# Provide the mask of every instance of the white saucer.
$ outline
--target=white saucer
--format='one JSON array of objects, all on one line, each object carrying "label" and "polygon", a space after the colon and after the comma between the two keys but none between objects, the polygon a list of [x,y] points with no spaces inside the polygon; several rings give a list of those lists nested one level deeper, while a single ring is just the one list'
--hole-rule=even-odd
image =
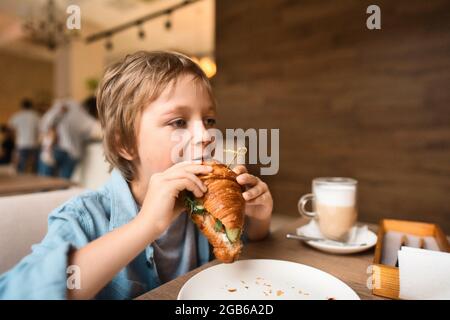
[{"label": "white saucer", "polygon": [[[351,241],[351,245],[343,245],[336,243],[332,241],[304,241],[310,246],[322,251],[335,254],[348,254],[362,252],[367,250],[371,248],[376,245],[377,241],[377,235],[373,232],[367,229],[367,227],[359,225],[356,228],[354,237]],[[316,221],[311,219],[311,222],[297,229],[296,231],[298,235],[304,235],[314,237],[323,238],[323,236],[320,232]]]},{"label": "white saucer", "polygon": [[250,260],[242,260],[229,264],[219,264],[206,269],[195,275],[184,284],[178,295],[178,300],[202,300],[206,299],[219,300],[330,300],[359,300],[358,295],[346,284],[337,278],[321,270],[305,265],[287,261],[263,259],[252,259]]}]

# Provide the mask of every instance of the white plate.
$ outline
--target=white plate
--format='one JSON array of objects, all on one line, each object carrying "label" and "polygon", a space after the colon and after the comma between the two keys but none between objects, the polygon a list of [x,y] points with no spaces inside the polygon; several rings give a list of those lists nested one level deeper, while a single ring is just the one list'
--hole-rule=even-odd
[{"label": "white plate", "polygon": [[277,260],[256,259],[254,260],[242,260],[229,264],[220,264],[201,271],[186,282],[178,294],[178,300],[202,300],[206,299],[217,300],[241,300],[260,299],[264,300],[279,299],[302,300],[323,300],[330,299],[359,300],[358,295],[346,284],[332,275],[315,268],[293,262]]},{"label": "white plate", "polygon": [[[373,232],[367,229],[367,231],[357,235],[353,242],[356,243],[366,244],[359,246],[348,246],[336,244],[332,242],[320,241],[305,241],[308,245],[324,252],[336,254],[348,254],[362,252],[371,248],[376,245],[377,241],[377,235]],[[310,223],[297,229],[297,234],[310,235],[308,236],[318,237],[322,238],[323,237],[318,228],[313,220]]]}]

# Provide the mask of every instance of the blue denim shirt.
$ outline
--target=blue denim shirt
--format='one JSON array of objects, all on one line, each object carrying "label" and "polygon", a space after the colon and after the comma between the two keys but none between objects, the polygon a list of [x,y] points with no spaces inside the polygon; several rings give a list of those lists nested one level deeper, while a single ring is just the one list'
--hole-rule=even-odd
[{"label": "blue denim shirt", "polygon": [[[21,260],[14,268],[0,276],[0,299],[66,299],[68,271],[68,254],[70,249],[79,248],[113,230],[131,221],[137,214],[138,208],[127,183],[118,170],[113,170],[110,180],[103,187],[96,191],[88,191],[70,200],[53,211],[50,215],[48,221],[48,232],[42,242],[32,246],[32,253]],[[119,272],[97,295],[96,299],[128,299],[133,298],[160,285],[159,279],[153,257],[153,247],[150,245],[142,252],[128,265]],[[199,266],[209,261],[210,257],[209,245],[207,239],[197,230],[197,260]]]}]

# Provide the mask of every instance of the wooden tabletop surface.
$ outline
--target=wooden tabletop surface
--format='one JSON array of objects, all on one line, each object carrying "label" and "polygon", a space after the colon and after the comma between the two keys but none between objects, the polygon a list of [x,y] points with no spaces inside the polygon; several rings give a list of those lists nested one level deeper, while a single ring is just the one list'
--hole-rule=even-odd
[{"label": "wooden tabletop surface", "polygon": [[[294,233],[296,228],[306,223],[305,219],[300,218],[293,223],[290,223],[273,233],[266,239],[262,241],[249,243],[245,246],[239,259],[273,259],[291,261],[311,266],[329,273],[345,282],[348,285],[358,294],[361,299],[383,299],[382,297],[374,296],[367,287],[366,283],[369,277],[368,268],[373,262],[374,248],[362,253],[350,255],[337,255],[329,254],[318,251],[299,241],[285,239],[286,233]],[[140,300],[164,299],[176,299],[181,287],[193,276],[202,270],[219,263],[216,259],[194,270],[144,294],[136,299]],[[369,229],[376,231],[377,225],[369,225]]]},{"label": "wooden tabletop surface", "polygon": [[68,188],[74,184],[70,181],[65,179],[53,177],[47,177],[28,174],[22,175],[0,175],[0,196],[14,195],[30,193],[63,189]]}]

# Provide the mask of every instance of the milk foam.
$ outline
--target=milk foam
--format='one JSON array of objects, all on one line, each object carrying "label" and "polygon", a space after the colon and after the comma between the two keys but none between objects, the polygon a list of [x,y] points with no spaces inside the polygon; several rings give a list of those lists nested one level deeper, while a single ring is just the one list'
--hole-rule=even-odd
[{"label": "milk foam", "polygon": [[356,204],[356,185],[328,185],[313,185],[313,192],[315,195],[315,201],[322,204],[327,205],[348,207]]}]

